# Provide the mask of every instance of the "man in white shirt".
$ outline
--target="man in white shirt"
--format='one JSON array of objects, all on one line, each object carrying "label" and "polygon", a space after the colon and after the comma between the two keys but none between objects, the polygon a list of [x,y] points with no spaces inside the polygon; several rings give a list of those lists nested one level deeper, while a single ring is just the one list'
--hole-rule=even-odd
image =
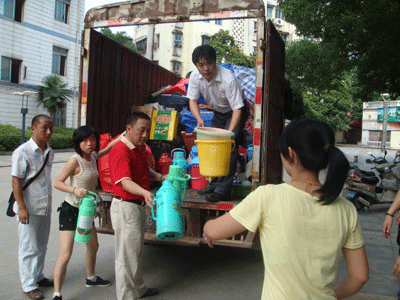
[{"label": "man in white shirt", "polygon": [[192,60],[197,69],[192,72],[190,76],[187,96],[189,99],[189,107],[191,112],[197,121],[197,127],[204,127],[204,122],[202,118],[198,106],[198,100],[201,92],[206,102],[214,110],[214,116],[211,122],[211,127],[215,127],[225,129],[234,132],[234,138],[236,146],[231,155],[230,170],[228,175],[224,177],[214,177],[205,189],[198,190],[199,195],[207,194],[206,199],[212,202],[216,202],[224,200],[230,200],[230,193],[236,170],[238,154],[238,147],[241,141],[243,134],[243,129],[247,116],[244,103],[244,94],[240,83],[231,71],[222,67],[216,65],[216,53],[214,48],[209,45],[203,45],[195,48],[192,54]]},{"label": "man in white shirt", "polygon": [[[54,154],[48,143],[53,133],[53,124],[49,116],[43,115],[39,115],[33,118],[31,127],[32,133],[32,138],[25,143],[19,146],[12,154],[12,171],[11,169],[13,191],[15,199],[14,209],[18,223],[19,247],[19,266],[22,289],[27,296],[32,299],[42,299],[43,295],[38,286],[53,286],[53,281],[44,277],[43,272],[44,264],[50,230],[52,195],[51,171]],[[49,152],[49,157],[44,169],[36,179],[23,191],[23,186],[26,181],[36,175],[41,168],[45,161],[45,157]]]}]

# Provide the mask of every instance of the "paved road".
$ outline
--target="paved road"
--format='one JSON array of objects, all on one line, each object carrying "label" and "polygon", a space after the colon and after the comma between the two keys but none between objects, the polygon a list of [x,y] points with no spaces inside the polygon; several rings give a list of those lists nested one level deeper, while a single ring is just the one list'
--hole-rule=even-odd
[{"label": "paved road", "polygon": [[[204,245],[195,248],[178,246],[146,245],[144,251],[145,271],[145,279],[149,286],[160,288],[161,294],[148,299],[162,300],[179,299],[228,299],[232,300],[251,299],[260,299],[263,276],[263,266],[261,253],[257,251],[222,247],[210,249]],[[399,286],[398,281],[390,274],[397,254],[393,254],[390,241],[383,238],[380,232],[384,214],[390,205],[384,204],[359,213],[365,240],[370,267],[370,280],[358,295],[350,299],[357,300],[394,300]],[[16,221],[5,216],[6,202],[11,191],[10,170],[10,155],[2,155],[0,159],[0,189],[3,195],[0,207],[0,245],[1,249],[0,262],[0,299],[28,299],[22,293],[19,280],[17,258],[18,239]],[[86,288],[84,284],[85,269],[84,264],[85,245],[76,243],[63,290],[63,299],[115,299],[115,286],[100,288]],[[100,246],[97,264],[97,274],[114,282],[114,244],[113,236],[99,235]],[[45,275],[51,277],[58,254],[59,246],[56,208],[63,201],[64,193],[55,190],[53,194],[53,205],[52,228],[45,268]],[[356,155],[361,163],[368,156],[364,153],[369,149],[375,154],[379,154],[379,150],[351,147],[342,147],[351,162]],[[53,180],[61,171],[71,153],[56,153],[53,171]],[[52,288],[43,289],[46,299],[52,299]],[[395,231],[392,231],[392,241],[395,253],[398,248],[395,244]],[[345,267],[342,263],[339,280],[344,277]],[[388,158],[394,157],[394,151],[389,151]]]}]

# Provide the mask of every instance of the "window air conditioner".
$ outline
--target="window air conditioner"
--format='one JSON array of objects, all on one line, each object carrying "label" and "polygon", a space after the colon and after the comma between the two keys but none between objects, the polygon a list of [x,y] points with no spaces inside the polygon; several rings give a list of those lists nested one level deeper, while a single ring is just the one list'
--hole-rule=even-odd
[{"label": "window air conditioner", "polygon": [[283,20],[279,18],[276,18],[274,23],[279,26],[283,26],[284,24]]}]

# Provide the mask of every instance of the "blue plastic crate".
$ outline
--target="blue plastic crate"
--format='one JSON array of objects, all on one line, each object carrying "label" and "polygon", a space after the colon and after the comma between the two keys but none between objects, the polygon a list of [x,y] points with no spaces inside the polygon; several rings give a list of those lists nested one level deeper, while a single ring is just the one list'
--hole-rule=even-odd
[{"label": "blue plastic crate", "polygon": [[[188,133],[192,133],[197,124],[197,121],[188,109],[184,108],[183,108],[181,120],[181,124],[185,126],[185,132]],[[211,121],[214,115],[213,111],[205,110],[200,109],[200,112],[201,116],[204,121],[206,127],[210,127],[211,125]]]}]

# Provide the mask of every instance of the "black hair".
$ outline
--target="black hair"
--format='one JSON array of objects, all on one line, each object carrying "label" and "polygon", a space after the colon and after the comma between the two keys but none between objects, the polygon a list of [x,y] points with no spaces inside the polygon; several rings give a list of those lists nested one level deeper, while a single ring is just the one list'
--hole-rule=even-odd
[{"label": "black hair", "polygon": [[90,126],[84,125],[76,129],[73,134],[72,140],[76,153],[82,156],[83,152],[80,147],[80,143],[84,140],[88,138],[92,135],[94,134],[94,135],[96,139],[96,146],[95,151],[98,152],[100,147],[99,140],[100,142],[100,137],[96,130]]},{"label": "black hair", "polygon": [[126,124],[127,125],[129,125],[134,126],[136,123],[138,119],[145,119],[151,121],[150,117],[145,113],[143,112],[134,111],[136,112],[132,112],[127,119]]},{"label": "black hair", "polygon": [[326,205],[333,203],[340,194],[346,179],[350,166],[347,159],[341,150],[334,146],[335,138],[332,128],[326,123],[320,120],[305,118],[300,118],[291,121],[285,129],[280,140],[280,152],[285,159],[290,159],[288,147],[291,147],[297,155],[303,167],[308,170],[319,173],[323,169],[328,166],[326,180],[318,192],[322,193],[319,201]]},{"label": "black hair", "polygon": [[37,126],[40,122],[42,118],[45,118],[51,120],[51,119],[48,115],[42,114],[38,114],[40,115],[37,115],[32,119],[31,126]]},{"label": "black hair", "polygon": [[195,48],[192,54],[192,62],[196,65],[200,59],[200,58],[204,58],[207,62],[211,63],[216,61],[216,53],[215,49],[211,46],[207,44],[206,45],[202,45]]}]

